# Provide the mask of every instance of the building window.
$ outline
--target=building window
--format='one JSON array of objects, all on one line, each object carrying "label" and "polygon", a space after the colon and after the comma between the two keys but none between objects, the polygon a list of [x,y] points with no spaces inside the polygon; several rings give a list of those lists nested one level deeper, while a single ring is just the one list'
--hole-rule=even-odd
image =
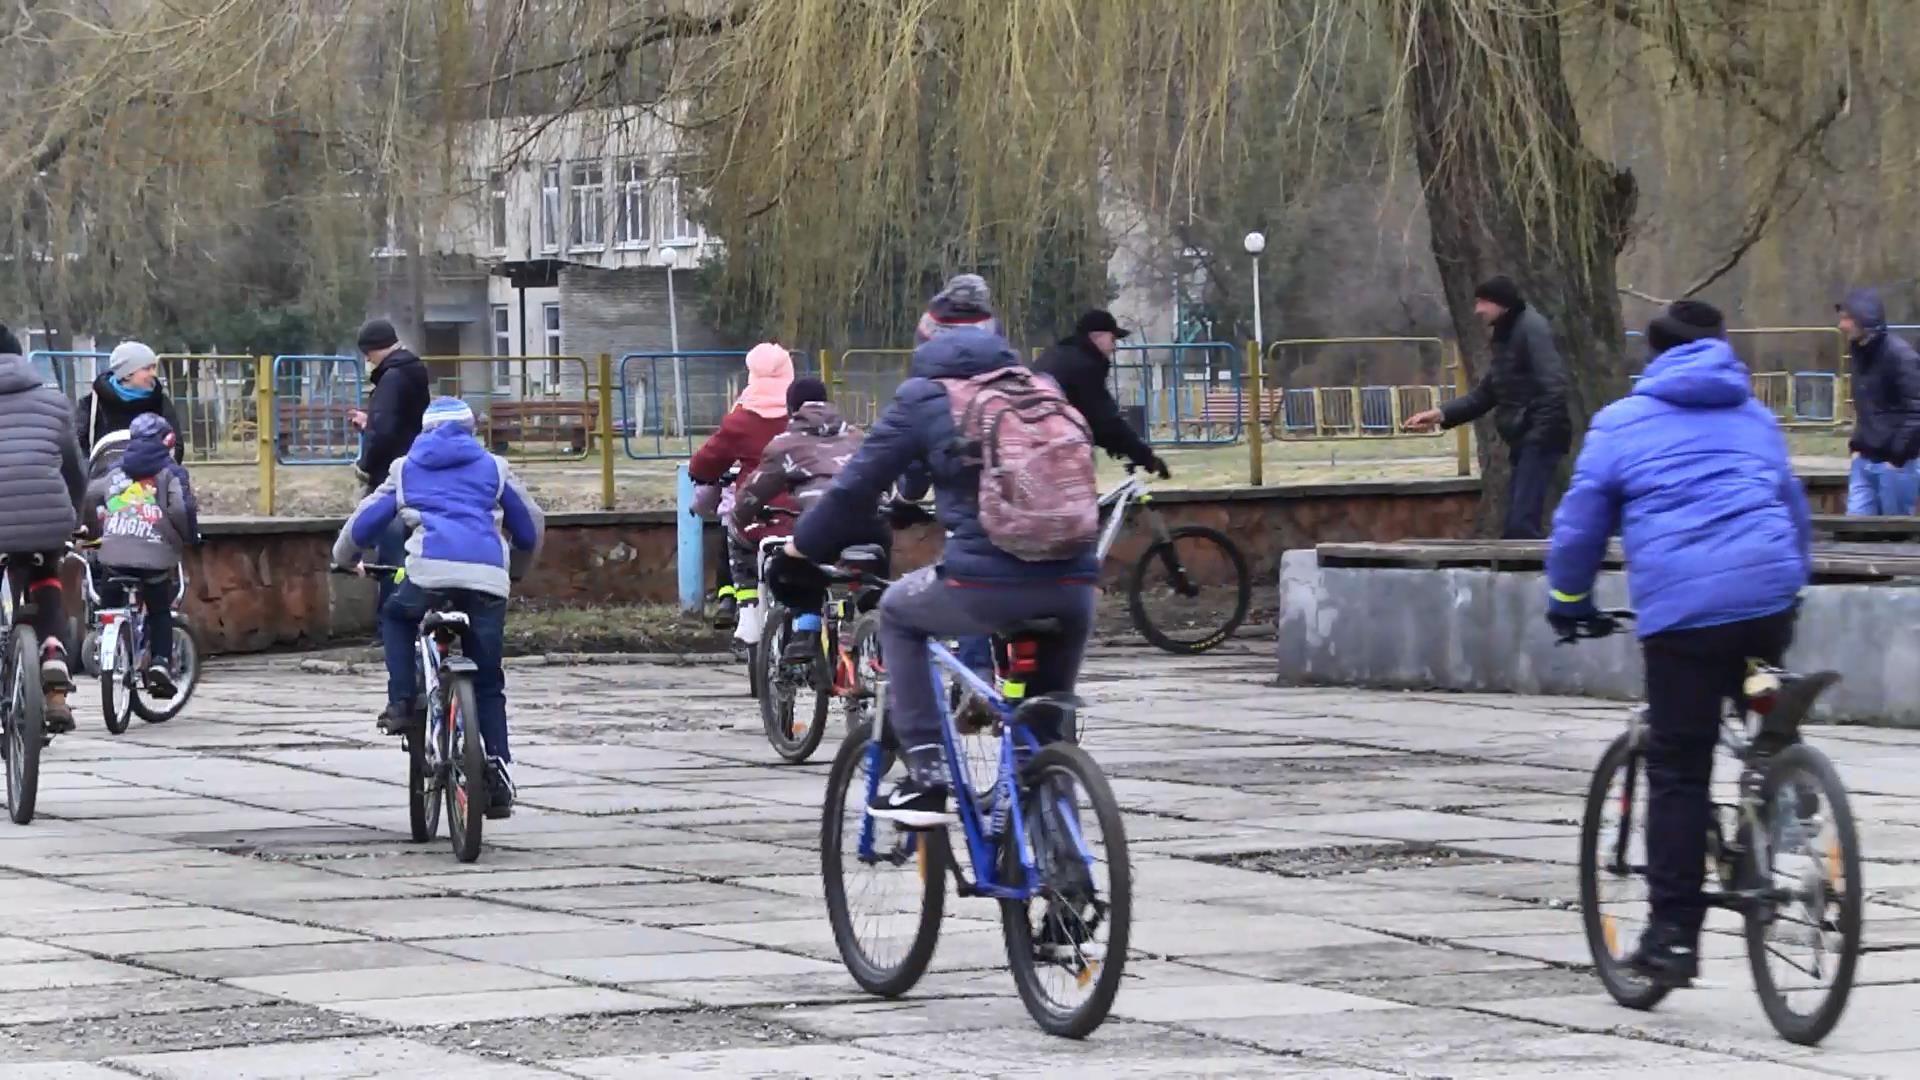
[{"label": "building window", "polygon": [[558,358],[562,349],[560,304],[546,302],[543,306],[544,344],[546,363],[546,384],[550,394],[558,391],[561,379],[561,364]]},{"label": "building window", "polygon": [[547,252],[557,251],[559,246],[562,205],[561,200],[561,169],[558,163],[543,165],[540,212],[540,250]]},{"label": "building window", "polygon": [[606,197],[604,165],[599,162],[579,162],[572,166],[570,182],[571,205],[570,232],[570,247],[574,249],[597,249],[605,246]]},{"label": "building window", "polygon": [[660,178],[655,187],[656,203],[655,218],[659,231],[659,238],[662,243],[673,244],[695,243],[698,239],[697,229],[689,218],[684,204],[681,179],[676,175],[669,174]]},{"label": "building window", "polygon": [[493,249],[504,252],[508,247],[508,203],[507,174],[503,171],[496,171],[489,174],[488,183],[489,238]]},{"label": "building window", "polygon": [[619,186],[616,242],[623,247],[635,247],[645,245],[649,238],[651,215],[648,200],[646,163],[641,159],[629,158],[621,161],[616,168],[616,176]]},{"label": "building window", "polygon": [[[510,309],[504,305],[495,305],[491,307],[492,353],[496,358],[512,357],[513,353],[511,337],[511,320]],[[510,386],[512,382],[512,365],[510,361],[497,359],[495,365],[495,384],[500,387]]]}]

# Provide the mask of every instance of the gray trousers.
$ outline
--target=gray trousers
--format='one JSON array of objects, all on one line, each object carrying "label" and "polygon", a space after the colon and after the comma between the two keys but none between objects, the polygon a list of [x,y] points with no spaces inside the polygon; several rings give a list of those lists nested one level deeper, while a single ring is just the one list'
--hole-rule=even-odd
[{"label": "gray trousers", "polygon": [[1097,591],[1096,586],[1043,583],[1004,587],[955,585],[938,574],[938,568],[927,567],[905,575],[887,590],[881,601],[880,644],[889,679],[889,722],[902,749],[939,745],[941,721],[930,664],[929,639],[988,634],[1021,620],[1052,617],[1063,622],[1063,634],[1042,648],[1037,672],[1027,680],[1029,696],[1073,689],[1090,634]]}]

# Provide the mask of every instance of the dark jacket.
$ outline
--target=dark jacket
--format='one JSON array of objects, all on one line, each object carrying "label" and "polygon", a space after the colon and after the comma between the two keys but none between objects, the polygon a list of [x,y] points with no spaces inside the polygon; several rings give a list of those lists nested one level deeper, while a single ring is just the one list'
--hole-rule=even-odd
[{"label": "dark jacket", "polygon": [[423,415],[432,399],[430,371],[418,356],[405,349],[397,349],[385,357],[369,376],[373,389],[366,408],[367,419],[360,458],[355,467],[366,477],[367,490],[373,491],[385,480],[394,462],[404,457],[421,432]]},{"label": "dark jacket", "polygon": [[1802,486],[1790,467],[1787,445],[1771,412],[1752,398],[1750,373],[1725,340],[1712,338],[1674,347],[1652,361],[1629,395],[1597,413],[1576,465],[1573,483],[1555,515],[1547,570],[1551,591],[1567,598],[1587,596],[1603,563],[1610,535],[1621,535],[1627,563],[1627,579],[1640,636],[1745,621],[1786,610],[1809,580],[1811,521]]},{"label": "dark jacket", "polygon": [[765,448],[773,439],[787,430],[789,418],[785,416],[768,417],[742,407],[736,407],[726,414],[718,428],[694,453],[688,464],[689,477],[698,485],[716,485],[734,465],[738,464],[740,472],[734,484],[737,490],[759,466]]},{"label": "dark jacket", "polygon": [[734,504],[732,517],[735,528],[743,532],[756,526],[759,508],[789,494],[796,509],[804,510],[817,502],[856,453],[863,440],[863,432],[845,422],[831,402],[807,402],[789,420],[787,431],[766,444],[758,468],[749,475]]},{"label": "dark jacket", "polygon": [[[798,521],[793,542],[813,562],[832,562],[846,546],[870,539],[860,531],[872,520],[873,509],[897,480],[911,472],[933,487],[939,521],[948,534],[942,562],[947,579],[959,584],[1018,586],[1041,582],[1095,582],[1098,568],[1093,545],[1074,558],[1031,563],[999,550],[989,541],[978,519],[979,463],[968,463],[952,416],[947,391],[938,380],[965,378],[1019,364],[1019,359],[1002,336],[981,329],[953,329],[922,344],[914,351],[910,372],[856,454],[814,506]],[[903,482],[911,498],[918,484]]]},{"label": "dark jacket", "polygon": [[1850,343],[1851,389],[1856,424],[1848,446],[1869,460],[1903,465],[1920,456],[1920,355],[1909,342],[1887,331],[1884,307],[1877,294],[1869,290],[1856,290],[1842,306],[1863,333],[1863,339]]},{"label": "dark jacket", "polygon": [[1063,340],[1043,352],[1034,365],[1035,370],[1051,377],[1059,386],[1069,402],[1088,422],[1095,446],[1144,467],[1154,460],[1154,453],[1138,432],[1126,422],[1108,387],[1111,359],[1084,336],[1074,336]]},{"label": "dark jacket", "polygon": [[[131,400],[124,398],[111,384],[111,373],[103,373],[93,381],[89,394],[81,398],[74,410],[76,435],[82,455],[89,455],[100,439],[113,432],[127,430],[137,416],[153,413],[165,418],[177,434],[183,431],[175,411],[174,405],[163,384],[157,383],[149,395]],[[175,460],[182,460],[185,439],[178,437],[172,452]]]},{"label": "dark jacket", "polygon": [[1442,406],[1443,426],[1449,428],[1474,421],[1490,411],[1494,412],[1496,429],[1502,440],[1515,452],[1528,445],[1563,454],[1571,448],[1572,430],[1567,403],[1568,373],[1554,343],[1551,327],[1544,316],[1523,304],[1512,309],[1493,325],[1490,368],[1468,394]]},{"label": "dark jacket", "polygon": [[19,355],[0,355],[0,508],[0,553],[31,553],[59,551],[73,533],[79,520],[77,510],[87,486],[86,468],[78,445],[71,410],[63,393],[44,384],[39,374]]}]

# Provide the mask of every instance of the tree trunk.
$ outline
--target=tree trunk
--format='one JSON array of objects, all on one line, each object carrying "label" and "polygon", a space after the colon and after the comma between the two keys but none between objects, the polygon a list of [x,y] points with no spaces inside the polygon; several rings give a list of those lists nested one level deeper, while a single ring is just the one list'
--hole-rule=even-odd
[{"label": "tree trunk", "polygon": [[[1615,259],[1624,243],[1637,194],[1634,179],[1586,150],[1562,64],[1559,21],[1551,0],[1524,0],[1497,14],[1462,15],[1459,0],[1397,0],[1398,24],[1413,35],[1405,51],[1415,62],[1406,96],[1411,132],[1430,220],[1431,244],[1469,379],[1478,379],[1490,359],[1488,331],[1474,314],[1473,288],[1487,277],[1503,273],[1517,282],[1527,303],[1548,317],[1571,376],[1569,399],[1577,442],[1592,412],[1626,391],[1630,372],[1616,290]],[[1484,488],[1477,524],[1481,532],[1498,536],[1507,505],[1508,455],[1487,418],[1476,429]],[[1544,132],[1547,141],[1526,154],[1515,141]]]}]

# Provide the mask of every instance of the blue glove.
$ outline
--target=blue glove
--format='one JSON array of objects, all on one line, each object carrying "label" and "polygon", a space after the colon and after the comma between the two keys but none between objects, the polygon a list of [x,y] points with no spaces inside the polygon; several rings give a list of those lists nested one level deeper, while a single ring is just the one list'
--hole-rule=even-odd
[{"label": "blue glove", "polygon": [[1569,598],[1566,594],[1550,590],[1547,617],[1550,626],[1557,632],[1565,633],[1571,628],[1597,618],[1600,612],[1593,602],[1591,591],[1576,598]]}]

